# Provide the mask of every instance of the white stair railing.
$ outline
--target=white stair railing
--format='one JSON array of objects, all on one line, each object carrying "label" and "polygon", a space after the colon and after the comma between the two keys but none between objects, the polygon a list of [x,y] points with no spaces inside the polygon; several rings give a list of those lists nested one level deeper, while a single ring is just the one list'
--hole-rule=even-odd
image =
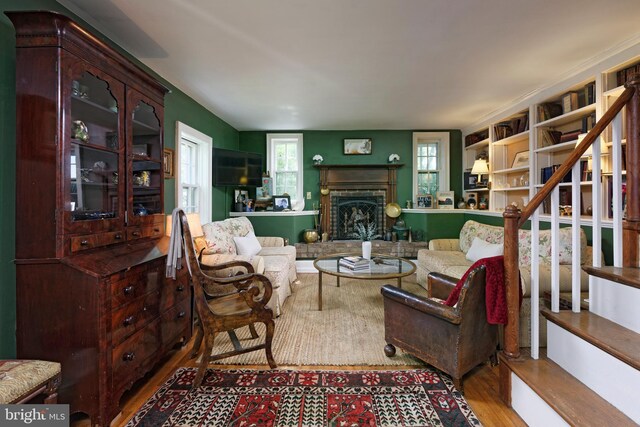
[{"label": "white stair railing", "polygon": [[[623,217],[622,200],[622,111],[612,120],[612,153],[611,157],[612,181],[613,240],[614,266],[622,267],[622,221]],[[581,295],[581,208],[581,192],[582,168],[579,161],[571,168],[571,194],[573,207],[571,217],[571,242],[572,248],[571,287],[572,312],[580,313]],[[602,266],[602,219],[610,207],[601,208],[603,190],[601,150],[601,137],[597,137],[592,146],[592,240],[593,257],[591,261],[593,266],[598,267]],[[539,301],[541,294],[539,283],[539,258],[540,216],[542,205],[531,215],[531,290],[531,356],[535,359],[539,359],[540,333]],[[559,258],[560,236],[560,206],[559,199],[560,193],[558,184],[550,193],[551,251],[551,311],[560,312],[560,267]],[[590,293],[592,279],[590,278]]]}]

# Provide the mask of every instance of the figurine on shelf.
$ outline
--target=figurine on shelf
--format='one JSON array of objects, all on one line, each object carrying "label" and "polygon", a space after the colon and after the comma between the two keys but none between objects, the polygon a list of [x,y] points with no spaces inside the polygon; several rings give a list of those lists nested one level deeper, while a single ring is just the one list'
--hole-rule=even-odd
[{"label": "figurine on shelf", "polygon": [[483,196],[478,205],[478,207],[480,210],[484,210],[488,209],[488,203],[485,197],[484,198]]},{"label": "figurine on shelf", "polygon": [[87,142],[89,139],[89,134],[88,129],[86,125],[82,120],[76,120],[72,122],[71,136],[73,139],[77,139],[83,142]]}]

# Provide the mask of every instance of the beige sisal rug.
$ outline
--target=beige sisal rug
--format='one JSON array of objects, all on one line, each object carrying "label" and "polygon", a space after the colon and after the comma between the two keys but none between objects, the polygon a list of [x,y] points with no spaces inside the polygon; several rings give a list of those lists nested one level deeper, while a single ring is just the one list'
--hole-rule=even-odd
[{"label": "beige sisal rug", "polygon": [[[386,343],[384,339],[384,320],[382,296],[379,289],[386,281],[369,281],[350,279],[341,279],[341,288],[336,288],[336,280],[334,276],[323,275],[323,311],[318,311],[318,274],[299,274],[300,284],[293,286],[293,293],[285,302],[282,315],[275,320],[275,333],[272,347],[275,360],[278,365],[368,365],[373,366],[392,365],[424,365],[421,361],[397,349],[396,355],[391,358],[386,357],[383,350]],[[220,360],[213,363],[228,364],[266,364],[266,357],[263,350],[253,352]],[[214,353],[221,353],[232,350],[232,345],[227,333],[216,336]],[[415,275],[403,278],[403,289],[419,292],[420,287],[415,282]],[[247,327],[236,331],[243,346],[252,343]],[[259,341],[264,340],[264,325],[258,324],[256,328],[260,334]]]}]

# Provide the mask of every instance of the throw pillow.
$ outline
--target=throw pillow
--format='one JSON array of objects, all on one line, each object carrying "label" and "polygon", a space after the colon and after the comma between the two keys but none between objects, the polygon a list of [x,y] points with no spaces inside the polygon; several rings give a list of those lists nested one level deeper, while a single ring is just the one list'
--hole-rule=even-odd
[{"label": "throw pillow", "polygon": [[233,237],[236,247],[236,251],[238,255],[251,256],[257,255],[262,249],[262,248],[254,233],[250,231],[246,236],[242,237]]},{"label": "throw pillow", "polygon": [[466,259],[470,261],[475,262],[482,258],[492,257],[496,256],[503,255],[503,244],[492,244],[485,241],[477,237],[475,237],[466,255]]}]

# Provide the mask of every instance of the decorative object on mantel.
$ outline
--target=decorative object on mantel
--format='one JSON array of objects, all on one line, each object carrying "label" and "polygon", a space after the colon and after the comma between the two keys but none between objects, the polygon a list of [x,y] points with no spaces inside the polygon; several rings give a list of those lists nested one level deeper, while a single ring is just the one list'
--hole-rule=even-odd
[{"label": "decorative object on mantel", "polygon": [[390,155],[388,159],[389,163],[397,163],[400,159],[399,155],[395,153],[394,153]]},{"label": "decorative object on mantel", "polygon": [[322,163],[323,161],[323,157],[319,154],[317,154],[313,156],[313,160],[315,165],[318,165]]},{"label": "decorative object on mantel", "polygon": [[327,195],[331,192],[330,191],[328,187],[322,187],[320,191],[321,194],[323,195]]}]

